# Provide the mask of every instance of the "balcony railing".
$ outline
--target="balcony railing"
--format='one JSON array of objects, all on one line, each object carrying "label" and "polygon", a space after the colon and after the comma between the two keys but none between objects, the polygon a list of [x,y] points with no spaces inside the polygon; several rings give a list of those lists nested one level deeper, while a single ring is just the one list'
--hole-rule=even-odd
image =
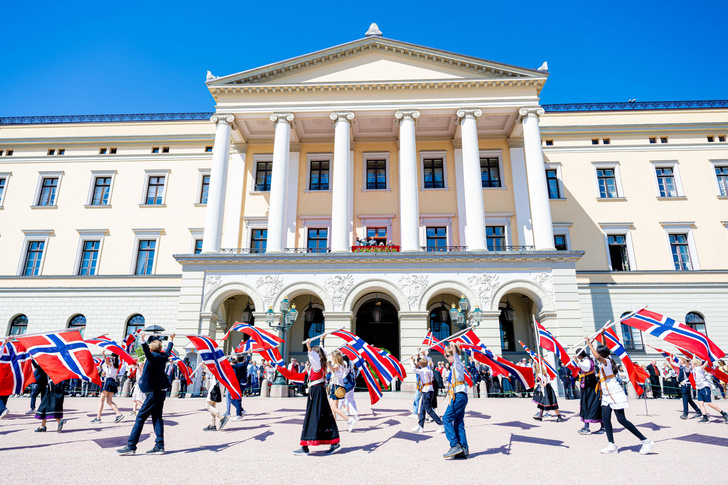
[{"label": "balcony railing", "polygon": [[422,251],[431,252],[462,252],[467,250],[467,246],[440,246],[436,247],[430,246],[431,247],[426,246],[422,246],[421,249]]},{"label": "balcony railing", "polygon": [[[374,246],[351,246],[352,253],[386,253],[401,252],[401,247],[397,245]],[[284,253],[301,254],[324,254],[332,252],[330,248],[285,248]],[[467,246],[452,246],[432,247],[422,246],[420,248],[422,252],[467,252]],[[224,248],[220,250],[220,254],[264,254],[266,251],[260,248]],[[530,251],[535,248],[529,245],[527,246],[502,246],[489,250],[493,252],[506,252],[510,251],[517,252]]]},{"label": "balcony railing", "polygon": [[332,252],[330,248],[285,248],[284,250],[286,253],[305,254],[321,253],[323,254]]},{"label": "balcony railing", "polygon": [[355,253],[365,253],[388,252],[400,252],[400,246],[392,245],[384,245],[380,246],[376,245],[368,246],[362,246],[358,245],[356,246],[352,246],[351,250]]}]

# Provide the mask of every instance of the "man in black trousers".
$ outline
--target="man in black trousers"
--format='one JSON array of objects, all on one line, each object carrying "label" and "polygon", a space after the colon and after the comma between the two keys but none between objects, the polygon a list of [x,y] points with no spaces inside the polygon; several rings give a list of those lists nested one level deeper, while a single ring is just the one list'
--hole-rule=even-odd
[{"label": "man in black trousers", "polygon": [[[165,353],[162,349],[162,341],[153,339],[148,345],[145,341],[142,345],[146,360],[142,375],[138,383],[140,390],[146,394],[146,398],[137,415],[135,423],[126,446],[116,451],[121,455],[134,455],[145,421],[151,416],[156,437],[154,448],[147,452],[147,454],[161,454],[165,453],[164,444],[164,432],[162,415],[164,403],[167,394],[167,390],[170,386],[168,378],[165,372],[165,367],[172,350],[175,334],[171,334]],[[140,338],[144,341],[146,334],[141,331]]]},{"label": "man in black trousers", "polygon": [[646,369],[649,373],[651,386],[654,400],[661,397],[660,371],[656,364],[656,360],[653,360],[650,365],[647,366]]}]

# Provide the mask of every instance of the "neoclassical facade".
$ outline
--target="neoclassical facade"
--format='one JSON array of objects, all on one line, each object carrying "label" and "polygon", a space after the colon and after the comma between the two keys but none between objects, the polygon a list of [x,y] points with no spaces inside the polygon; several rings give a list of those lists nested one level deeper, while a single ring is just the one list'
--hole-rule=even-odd
[{"label": "neoclassical facade", "polygon": [[[274,64],[218,78],[209,73],[206,84],[215,101],[215,113],[0,119],[0,249],[0,318],[9,334],[85,325],[87,333],[120,337],[144,324],[157,323],[181,333],[202,333],[220,337],[237,320],[265,326],[269,307],[280,317],[280,303],[285,297],[300,311],[288,334],[288,357],[303,355],[302,339],[322,331],[344,327],[403,358],[416,350],[429,329],[441,338],[458,329],[446,311],[463,298],[468,318],[477,305],[482,316],[477,332],[492,351],[514,359],[522,355],[518,340],[534,345],[533,316],[569,344],[608,321],[643,305],[688,322],[728,349],[728,197],[728,102],[542,105],[539,98],[548,76],[547,67],[527,69],[387,39],[372,28],[365,38]],[[624,329],[622,337],[639,360],[652,352],[640,335]],[[229,352],[242,338],[237,334],[225,347]]]}]

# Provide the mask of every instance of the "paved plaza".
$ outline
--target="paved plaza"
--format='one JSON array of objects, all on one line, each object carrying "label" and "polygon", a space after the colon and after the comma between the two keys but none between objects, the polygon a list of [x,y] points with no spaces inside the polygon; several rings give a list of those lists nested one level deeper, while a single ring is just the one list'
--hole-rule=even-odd
[{"label": "paved plaza", "polygon": [[125,444],[134,419],[129,416],[131,399],[116,399],[127,418],[119,424],[113,424],[113,413],[106,411],[101,425],[90,425],[98,400],[90,398],[66,398],[67,423],[62,434],[55,433],[56,423],[49,423],[47,433],[33,433],[39,421],[19,413],[28,411],[28,398],[9,399],[10,414],[0,422],[0,459],[5,476],[4,483],[83,483],[126,484],[159,479],[167,483],[312,483],[316,482],[373,483],[455,482],[486,483],[559,483],[587,479],[585,473],[610,473],[611,481],[678,483],[686,477],[693,483],[725,483],[726,475],[725,457],[728,446],[728,426],[714,415],[708,425],[679,419],[681,402],[677,400],[649,400],[649,416],[642,401],[632,401],[627,415],[643,433],[657,442],[650,456],[638,455],[639,442],[615,422],[615,440],[621,451],[616,455],[601,455],[598,451],[606,445],[605,435],[579,436],[578,401],[559,401],[567,422],[533,421],[535,406],[527,399],[470,399],[465,419],[471,454],[470,460],[445,460],[441,456],[449,448],[444,435],[435,434],[436,426],[427,422],[424,435],[410,432],[415,420],[407,418],[412,404],[408,394],[385,398],[371,407],[365,393],[357,393],[362,418],[351,434],[340,421],[342,450],[334,456],[324,456],[325,447],[314,448],[310,457],[296,457],[291,453],[298,445],[306,400],[302,398],[278,399],[248,398],[243,403],[249,414],[240,422],[231,421],[222,432],[203,432],[210,420],[202,399],[168,399],[165,408],[166,455],[144,457],[144,452],[152,448],[154,438],[150,421],[145,427],[136,457],[120,457],[115,450]]}]

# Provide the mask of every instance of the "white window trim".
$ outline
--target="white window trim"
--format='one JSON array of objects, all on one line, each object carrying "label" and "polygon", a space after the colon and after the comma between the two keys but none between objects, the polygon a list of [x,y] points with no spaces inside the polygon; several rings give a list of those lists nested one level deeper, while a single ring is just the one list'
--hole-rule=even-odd
[{"label": "white window trim", "polygon": [[[149,170],[145,170],[145,176],[141,200],[139,206],[142,207],[166,207],[166,198],[168,194],[171,170],[169,169],[151,169]],[[161,204],[148,204],[146,203],[149,185],[149,179],[154,176],[164,176],[165,178],[164,190]]]},{"label": "white window trim", "polygon": [[[154,228],[150,229],[131,229],[135,234],[133,254],[130,270],[130,275],[141,277],[155,275],[160,253],[160,240],[162,235],[166,235],[164,229],[160,228]],[[155,240],[155,254],[152,271],[151,275],[136,275],[136,269],[138,261],[140,241],[143,240]]]},{"label": "white window trim", "polygon": [[720,190],[720,186],[718,182],[718,177],[715,171],[716,166],[728,166],[728,160],[724,159],[720,160],[709,160],[712,165],[712,176],[715,184],[717,196],[720,198],[728,198],[728,194],[722,195]]},{"label": "white window trim", "polygon": [[306,216],[300,218],[304,232],[304,248],[308,249],[308,229],[311,228],[319,229],[323,228],[327,229],[327,248],[330,248],[331,228],[331,218],[327,216]]},{"label": "white window trim", "polygon": [[196,240],[202,240],[204,236],[204,228],[190,228],[191,237],[189,254],[194,254]]},{"label": "white window trim", "polygon": [[[596,193],[596,198],[601,201],[608,200],[619,200],[625,198],[621,180],[620,166],[619,162],[592,162]],[[599,189],[599,181],[597,173],[597,169],[614,169],[615,177],[615,182],[617,190],[617,197],[608,197],[604,198],[600,196]]]},{"label": "white window trim", "polygon": [[[390,152],[365,152],[362,154],[363,160],[363,177],[362,192],[387,192],[391,191],[390,155]],[[370,160],[378,160],[383,158],[385,161],[385,173],[386,185],[385,189],[367,189],[367,162]]]},{"label": "white window trim", "polygon": [[243,218],[245,239],[242,241],[244,249],[250,249],[251,245],[252,229],[268,229],[268,218],[264,216],[262,217],[247,217]]},{"label": "white window trim", "polygon": [[[653,168],[653,176],[657,193],[657,198],[662,199],[670,199],[683,198],[685,197],[682,186],[682,183],[679,170],[679,165],[677,160],[673,160],[671,161],[651,161]],[[663,196],[660,194],[659,183],[656,172],[657,168],[673,168],[673,175],[677,196]]]},{"label": "white window trim", "polygon": [[[116,170],[98,171],[91,170],[91,180],[86,202],[85,208],[111,208],[111,203],[115,179],[117,172]],[[111,179],[109,189],[109,195],[108,199],[109,203],[105,205],[92,205],[96,178],[100,177],[110,177]]]},{"label": "white window trim", "polygon": [[361,222],[362,234],[358,237],[361,239],[366,239],[367,231],[369,227],[385,227],[387,231],[387,245],[391,241],[393,245],[392,221],[396,215],[386,215],[366,216],[358,215]]},{"label": "white window trim", "polygon": [[104,238],[109,235],[109,229],[76,229],[79,234],[79,239],[73,269],[74,267],[74,276],[81,276],[79,273],[81,268],[83,248],[84,242],[99,240],[99,245],[96,271],[96,275],[84,275],[81,277],[90,277],[99,275],[102,256],[102,252],[104,243]]},{"label": "white window trim", "polygon": [[[32,203],[31,208],[38,208],[42,209],[51,208],[58,208],[58,201],[60,194],[62,179],[64,172],[62,171],[44,171],[38,172],[39,176],[35,193]],[[38,204],[42,188],[42,183],[44,178],[58,178],[58,185],[57,183],[55,198],[52,205],[46,206],[42,206]]]},{"label": "white window trim", "polygon": [[450,247],[454,246],[453,242],[452,219],[456,214],[438,214],[436,215],[420,215],[420,242],[419,246],[422,248],[427,246],[427,227],[446,227],[446,246]]},{"label": "white window trim", "polygon": [[[273,162],[273,154],[272,153],[268,154],[257,154],[253,155],[253,164],[251,168],[252,176],[250,181],[248,190],[249,194],[266,194],[271,192],[269,191],[259,191],[255,189],[256,185],[257,173],[257,166],[258,162]],[[248,245],[251,243],[248,241]],[[271,183],[272,186],[272,180]]]},{"label": "white window trim", "polygon": [[566,199],[564,191],[562,176],[562,166],[560,162],[550,162],[545,164],[545,170],[556,170],[557,183],[559,191],[560,197],[556,199],[549,198],[549,200],[564,200]]},{"label": "white window trim", "polygon": [[670,268],[674,271],[682,271],[680,270],[675,270],[670,241],[669,234],[687,234],[689,252],[692,265],[692,271],[696,271],[700,270],[700,266],[698,256],[696,245],[694,238],[693,229],[696,227],[694,222],[660,222],[660,224],[664,230],[667,244]]},{"label": "white window trim", "polygon": [[513,215],[512,213],[491,213],[485,215],[486,237],[486,247],[487,245],[487,226],[504,226],[505,238],[505,246],[512,246],[511,227],[511,219]]},{"label": "white window trim", "polygon": [[479,150],[479,173],[482,174],[480,167],[480,158],[498,158],[499,172],[501,187],[482,187],[482,180],[481,185],[482,190],[506,190],[507,188],[505,181],[503,166],[503,154],[502,150],[499,149],[495,150]]},{"label": "white window trim", "polygon": [[553,223],[553,227],[554,235],[561,235],[565,236],[565,240],[568,251],[572,249],[572,244],[570,238],[570,228],[572,225],[572,223]]},{"label": "white window trim", "polygon": [[5,187],[3,191],[0,195],[0,210],[4,208],[4,202],[8,189],[9,185],[9,181],[12,175],[12,172],[0,172],[0,179],[5,179]]},{"label": "white window trim", "polygon": [[[199,207],[207,207],[207,202],[203,203],[201,200],[202,193],[203,179],[204,176],[210,176],[212,170],[208,168],[200,168],[199,171],[197,189],[195,201],[194,206]],[[209,185],[208,188],[208,200],[210,195],[209,190]]]},{"label": "white window trim", "polygon": [[[323,193],[332,192],[333,180],[333,153],[307,153],[306,158],[307,158],[306,179],[304,190],[303,193]],[[311,161],[329,161],[329,189],[325,190],[310,190]]]},{"label": "white window trim", "polygon": [[[432,150],[428,151],[419,151],[420,175],[419,177],[420,181],[420,191],[446,191],[450,190],[448,185],[447,154],[446,150]],[[424,172],[424,160],[434,158],[442,158],[443,164],[443,188],[425,188]]]},{"label": "white window trim", "polygon": [[599,225],[602,231],[605,247],[605,254],[609,271],[614,271],[611,262],[609,249],[608,236],[625,236],[626,243],[628,254],[629,272],[637,270],[636,260],[635,255],[631,232],[634,227],[634,223],[628,222],[630,223],[600,223]]},{"label": "white window trim", "polygon": [[16,273],[17,276],[24,276],[25,263],[27,256],[29,243],[40,241],[44,242],[43,250],[38,275],[39,276],[43,274],[43,270],[49,244],[48,243],[50,237],[55,236],[54,230],[50,229],[46,230],[23,230],[24,236],[21,254]]}]

